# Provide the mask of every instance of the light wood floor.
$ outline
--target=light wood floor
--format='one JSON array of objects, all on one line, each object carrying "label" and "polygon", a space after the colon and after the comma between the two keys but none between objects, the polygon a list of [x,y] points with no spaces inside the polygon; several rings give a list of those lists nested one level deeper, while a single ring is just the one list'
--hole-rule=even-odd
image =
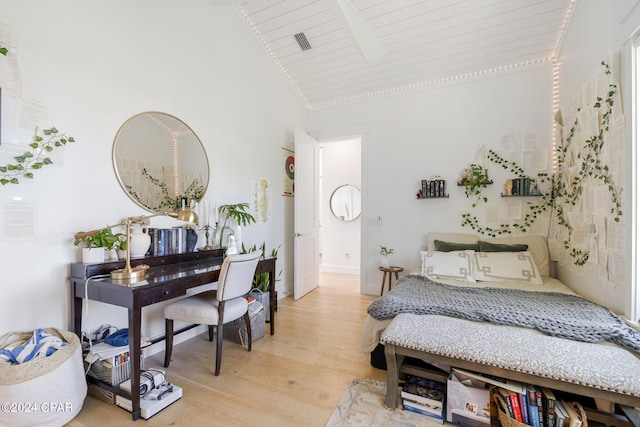
[{"label": "light wood floor", "polygon": [[[320,287],[298,301],[289,297],[279,301],[275,334],[255,341],[251,352],[229,340],[224,342],[221,373],[218,377],[213,375],[215,358],[214,343],[208,341],[207,333],[202,334],[174,347],[172,361],[167,373],[169,381],[183,388],[182,398],[148,420],[131,421],[130,413],[114,405],[108,404],[92,396],[88,396],[79,415],[67,425],[73,427],[96,426],[268,426],[324,426],[352,378],[371,378],[386,381],[386,372],[371,367],[368,354],[360,352],[360,335],[368,304],[376,297],[359,294],[359,277],[334,274],[322,274]],[[162,368],[164,352],[145,358],[145,368]]]}]

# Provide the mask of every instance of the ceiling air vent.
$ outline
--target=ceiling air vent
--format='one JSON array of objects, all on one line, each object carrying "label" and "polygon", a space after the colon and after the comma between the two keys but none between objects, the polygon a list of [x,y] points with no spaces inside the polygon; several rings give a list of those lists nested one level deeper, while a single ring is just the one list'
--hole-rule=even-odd
[{"label": "ceiling air vent", "polygon": [[311,46],[306,36],[303,32],[302,32],[295,34],[294,37],[298,44],[301,50],[304,51],[311,49]]}]

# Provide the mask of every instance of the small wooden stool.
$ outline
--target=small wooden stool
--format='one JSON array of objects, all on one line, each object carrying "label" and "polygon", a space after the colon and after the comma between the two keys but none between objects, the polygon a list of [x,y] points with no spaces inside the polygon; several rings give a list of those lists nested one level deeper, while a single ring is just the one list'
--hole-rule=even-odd
[{"label": "small wooden stool", "polygon": [[385,283],[388,276],[388,286],[390,291],[392,287],[392,274],[395,273],[395,278],[397,282],[398,278],[398,273],[403,271],[403,267],[393,266],[387,267],[379,267],[379,270],[383,272],[382,284],[381,289],[380,295],[382,296],[384,291]]}]

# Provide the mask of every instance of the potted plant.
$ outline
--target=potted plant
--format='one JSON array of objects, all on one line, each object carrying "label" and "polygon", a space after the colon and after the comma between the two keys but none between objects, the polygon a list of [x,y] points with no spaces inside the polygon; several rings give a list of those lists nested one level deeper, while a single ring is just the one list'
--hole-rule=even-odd
[{"label": "potted plant", "polygon": [[[270,321],[270,308],[269,293],[271,284],[269,278],[269,272],[265,272],[254,276],[252,284],[252,291],[250,295],[258,300],[262,303],[266,313],[267,320]],[[266,259],[266,245],[264,241],[258,249],[255,245],[247,249],[243,243],[242,248],[242,252],[245,253],[251,252],[259,249],[261,253],[260,259]],[[280,246],[272,249],[268,257],[271,258],[277,258],[278,252]],[[278,281],[282,272],[282,269],[278,274],[278,276],[274,281]],[[276,304],[273,309],[277,309],[277,292],[274,292],[276,296]]]},{"label": "potted plant", "polygon": [[465,169],[464,174],[458,184],[465,187],[465,194],[468,198],[475,197],[475,200],[472,205],[475,208],[480,201],[487,202],[487,197],[482,195],[482,190],[486,188],[488,184],[494,183],[489,179],[488,170],[483,168],[481,165],[471,164],[469,169]]},{"label": "potted plant", "polygon": [[385,246],[380,245],[381,265],[384,268],[389,268],[390,265],[389,256],[390,255],[394,253],[394,249],[385,247]]},{"label": "potted plant", "polygon": [[104,262],[105,256],[105,252],[113,250],[126,250],[126,238],[122,233],[114,234],[109,227],[95,232],[80,232],[76,233],[74,241],[74,246],[82,246],[83,250],[83,263],[97,263]]},{"label": "potted plant", "polygon": [[221,248],[223,245],[224,230],[228,228],[227,223],[230,218],[234,220],[238,225],[245,226],[256,222],[256,219],[249,213],[245,211],[249,207],[249,203],[240,203],[236,204],[219,205],[218,212],[225,215],[224,223],[219,229],[219,239],[218,243]]}]

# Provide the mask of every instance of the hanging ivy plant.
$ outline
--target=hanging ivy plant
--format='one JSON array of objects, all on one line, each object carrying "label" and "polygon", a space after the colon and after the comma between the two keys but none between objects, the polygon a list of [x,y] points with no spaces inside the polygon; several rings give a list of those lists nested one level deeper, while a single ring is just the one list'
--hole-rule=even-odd
[{"label": "hanging ivy plant", "polygon": [[487,188],[487,185],[492,183],[488,175],[488,170],[483,168],[481,165],[471,164],[469,169],[466,170],[466,175],[458,182],[465,187],[465,193],[468,198],[474,197],[475,199],[471,206],[475,208],[480,201],[487,202],[488,198],[482,194],[483,189]]},{"label": "hanging ivy plant", "polygon": [[9,184],[19,184],[19,178],[33,179],[34,171],[38,170],[47,165],[53,164],[52,160],[45,155],[51,152],[57,147],[62,147],[68,143],[75,142],[74,138],[63,134],[59,134],[57,128],[53,127],[42,131],[44,137],[37,134],[37,128],[32,143],[28,146],[32,149],[19,156],[14,157],[15,162],[0,166],[0,184],[4,185]]},{"label": "hanging ivy plant", "polygon": [[[537,173],[537,179],[541,184],[551,182],[550,190],[546,193],[542,193],[539,203],[528,206],[529,210],[522,220],[511,223],[504,223],[495,228],[481,226],[477,217],[469,213],[462,214],[461,226],[470,228],[479,233],[493,237],[513,233],[514,231],[527,232],[544,211],[550,208],[554,211],[557,224],[567,230],[568,239],[563,242],[565,248],[573,259],[575,265],[583,265],[589,260],[589,250],[572,247],[571,236],[574,230],[569,221],[566,206],[573,207],[577,205],[588,179],[599,181],[608,188],[611,202],[613,206],[610,210],[613,220],[618,223],[622,215],[620,193],[615,184],[608,166],[602,163],[602,149],[604,145],[604,132],[608,131],[617,86],[610,83],[606,98],[597,97],[593,109],[606,109],[600,114],[599,132],[585,141],[582,149],[577,157],[582,162],[579,171],[569,184],[560,178],[560,172],[550,178],[547,173]],[[493,150],[488,150],[487,159],[519,177],[527,177],[524,170],[517,163],[506,160]],[[566,157],[574,140],[579,123],[577,116],[564,142],[557,149],[557,157],[560,171],[566,163]],[[465,185],[465,195],[476,198],[471,207],[476,207],[478,199],[487,202],[487,197],[482,194],[483,187]],[[611,75],[610,67],[602,60],[606,75]]]}]

